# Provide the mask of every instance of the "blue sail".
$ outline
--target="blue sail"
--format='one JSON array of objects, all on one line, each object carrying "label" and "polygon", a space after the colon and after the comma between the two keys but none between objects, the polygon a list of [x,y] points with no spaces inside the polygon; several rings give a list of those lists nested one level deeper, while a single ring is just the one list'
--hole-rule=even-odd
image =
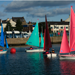
[{"label": "blue sail", "polygon": [[43,36],[41,31],[41,42],[40,47],[44,47],[44,41]]},{"label": "blue sail", "polygon": [[6,48],[9,48],[6,38],[6,36],[5,36]]},{"label": "blue sail", "polygon": [[39,47],[39,35],[38,24],[38,20],[33,31],[31,35],[26,44],[35,46]]},{"label": "blue sail", "polygon": [[0,46],[4,47],[4,37],[3,26],[1,22],[1,35]]}]

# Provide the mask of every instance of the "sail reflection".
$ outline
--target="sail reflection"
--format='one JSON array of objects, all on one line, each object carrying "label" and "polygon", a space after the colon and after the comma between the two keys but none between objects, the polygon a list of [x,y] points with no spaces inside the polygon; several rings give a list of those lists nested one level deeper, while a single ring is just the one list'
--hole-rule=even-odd
[{"label": "sail reflection", "polygon": [[62,60],[64,61],[60,61],[60,70],[62,75],[68,74],[69,75],[75,75],[75,61],[67,60]]}]

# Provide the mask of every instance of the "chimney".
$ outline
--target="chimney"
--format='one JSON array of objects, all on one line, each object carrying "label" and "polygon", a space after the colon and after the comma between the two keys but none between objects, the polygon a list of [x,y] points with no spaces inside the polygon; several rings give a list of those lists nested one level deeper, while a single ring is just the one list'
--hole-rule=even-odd
[{"label": "chimney", "polygon": [[63,21],[61,18],[61,23]]}]

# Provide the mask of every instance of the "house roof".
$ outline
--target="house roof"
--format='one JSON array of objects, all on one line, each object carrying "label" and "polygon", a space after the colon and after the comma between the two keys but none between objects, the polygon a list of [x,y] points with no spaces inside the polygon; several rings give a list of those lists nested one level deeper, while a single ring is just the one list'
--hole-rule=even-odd
[{"label": "house roof", "polygon": [[65,22],[70,22],[70,16],[69,14],[69,18],[66,19]]},{"label": "house roof", "polygon": [[69,22],[65,22],[64,21],[60,22],[47,22],[51,24],[49,25],[69,25]]},{"label": "house roof", "polygon": [[[61,21],[63,22],[55,21],[48,21],[47,23],[50,25],[69,25],[69,22]],[[40,23],[44,23],[46,22],[42,22]]]},{"label": "house roof", "polygon": [[12,20],[16,22],[19,18],[22,23],[25,19],[24,18],[24,17],[12,17]]},{"label": "house roof", "polygon": [[[7,21],[6,20],[2,20],[2,23],[7,23]],[[1,18],[0,20],[0,26],[1,24]]]},{"label": "house roof", "polygon": [[33,25],[31,24],[26,23],[26,19],[25,21],[24,17],[12,17],[12,20],[16,22],[19,18],[22,23],[22,25]]},{"label": "house roof", "polygon": [[2,20],[2,23],[7,23],[7,20]]},{"label": "house roof", "polygon": [[1,23],[1,18],[0,20],[0,25]]}]

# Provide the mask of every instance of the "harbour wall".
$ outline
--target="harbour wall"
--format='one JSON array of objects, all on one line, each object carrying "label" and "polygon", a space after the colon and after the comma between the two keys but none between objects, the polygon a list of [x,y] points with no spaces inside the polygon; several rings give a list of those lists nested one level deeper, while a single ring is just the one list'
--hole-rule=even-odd
[{"label": "harbour wall", "polygon": [[[27,45],[25,44],[29,38],[7,38],[7,43],[8,41],[9,46],[12,45]],[[51,43],[61,43],[62,39],[62,37],[60,36],[56,37],[50,37],[51,39]],[[39,38],[40,40],[42,39],[40,38]],[[33,41],[34,41],[34,40],[33,39]]]}]

